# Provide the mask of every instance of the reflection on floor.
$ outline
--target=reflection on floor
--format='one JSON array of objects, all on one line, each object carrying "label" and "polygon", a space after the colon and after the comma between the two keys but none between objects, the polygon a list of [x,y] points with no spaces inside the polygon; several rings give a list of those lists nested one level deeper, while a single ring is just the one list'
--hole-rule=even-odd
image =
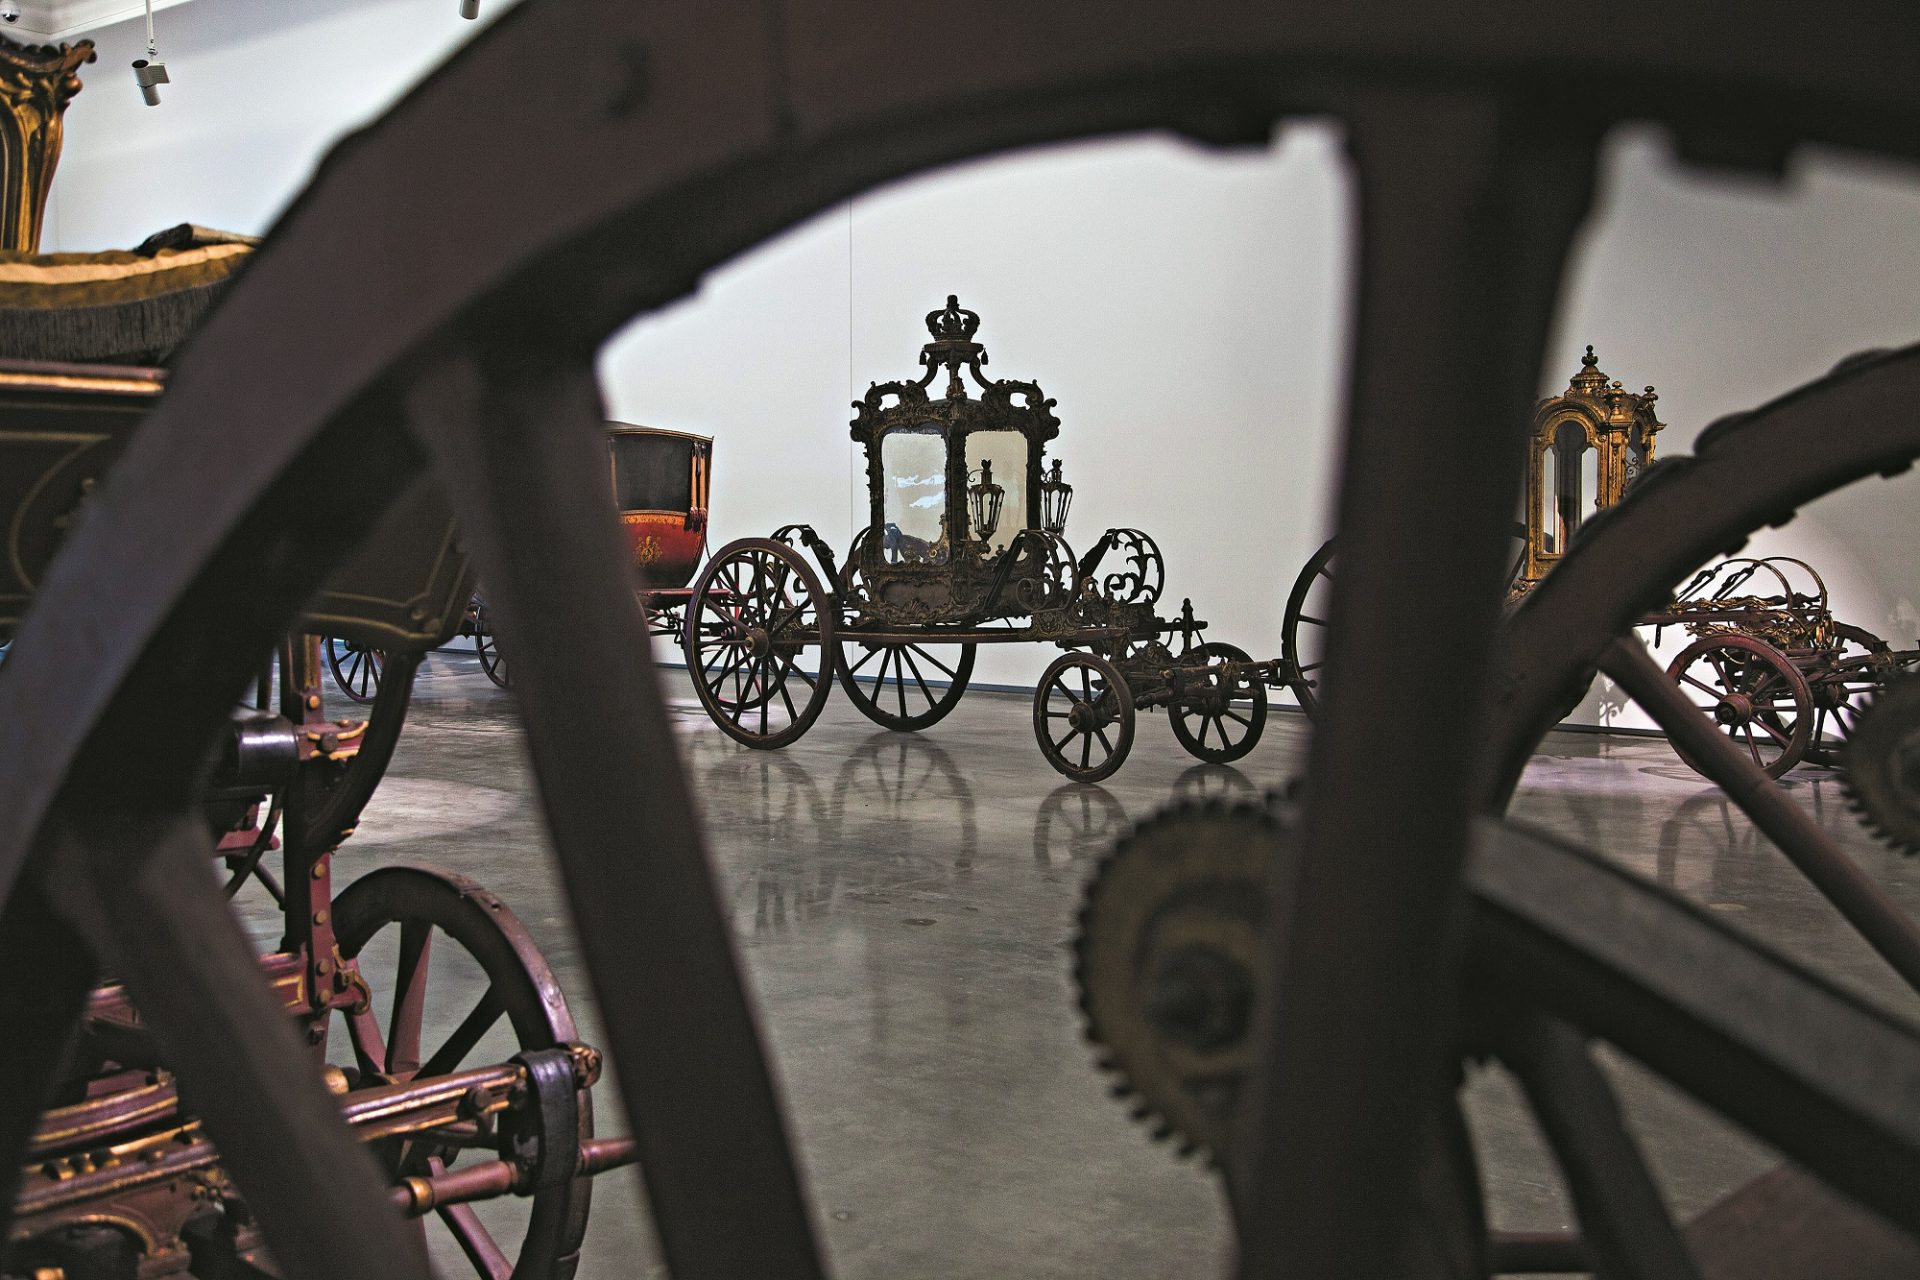
[{"label": "reflection on floor", "polygon": [[[835,1274],[845,1277],[1164,1276],[1222,1274],[1226,1229],[1212,1176],[1157,1145],[1111,1101],[1082,1041],[1068,975],[1074,915],[1083,878],[1120,832],[1178,796],[1255,797],[1303,769],[1306,725],[1297,715],[1274,715],[1263,744],[1237,767],[1194,766],[1159,716],[1143,716],[1132,758],[1105,786],[1064,785],[1038,755],[1024,698],[973,693],[946,722],[920,737],[878,731],[838,696],[804,740],[782,752],[751,752],[709,728],[679,676],[669,675],[676,724],[773,1050]],[[1920,1006],[1744,819],[1655,740],[1555,733],[1529,772],[1515,814],[1602,849],[1910,1018]],[[461,655],[436,655],[426,672],[388,782],[339,860],[335,884],[400,857],[453,867],[496,891],[536,933],[590,1040],[597,1036],[592,1000],[538,825],[510,700]],[[1762,1166],[1767,1155],[1630,1066],[1616,1063],[1637,1127],[1672,1198],[1691,1212]],[[1558,1181],[1506,1079],[1483,1072],[1469,1088],[1497,1225],[1541,1229],[1568,1225]],[[581,1277],[653,1274],[635,1261],[654,1256],[637,1179],[619,1174],[597,1185]],[[1853,823],[1832,775],[1807,769],[1788,788],[1909,909],[1920,913],[1920,866],[1883,850]],[[599,1128],[620,1126],[609,1096]]]}]

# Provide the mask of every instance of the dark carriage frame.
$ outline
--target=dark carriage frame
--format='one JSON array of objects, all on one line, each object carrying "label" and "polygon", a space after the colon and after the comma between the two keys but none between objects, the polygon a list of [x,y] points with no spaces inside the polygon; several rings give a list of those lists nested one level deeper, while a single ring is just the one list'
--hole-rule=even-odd
[{"label": "dark carriage frame", "polygon": [[[0,960],[63,956],[32,990],[0,993],[17,1093],[0,1100],[0,1167],[10,1161],[99,954],[124,971],[172,974],[149,1006],[210,1102],[208,1121],[293,1275],[408,1274],[406,1239],[288,1045],[235,934],[160,839],[192,788],[186,768],[133,751],[139,725],[167,716],[183,741],[210,741],[225,700],[353,538],[285,539],[299,500],[350,493],[347,512],[371,518],[428,465],[448,483],[515,648],[530,744],[669,1259],[678,1276],[820,1275],[819,1256],[666,723],[641,647],[609,509],[571,504],[594,477],[592,349],[630,315],[685,294],[702,271],[834,199],[954,158],[1057,139],[1162,127],[1213,145],[1261,144],[1280,117],[1329,111],[1346,121],[1360,189],[1356,335],[1340,508],[1348,542],[1334,602],[1330,713],[1313,746],[1294,930],[1270,961],[1247,1196],[1238,1266],[1245,1276],[1402,1274],[1416,1159],[1451,1080],[1463,863],[1470,842],[1508,514],[1519,491],[1522,429],[1567,248],[1589,205],[1599,138],[1623,118],[1666,122],[1691,156],[1770,171],[1807,141],[1914,159],[1920,131],[1920,31],[1905,7],[1859,0],[1817,14],[1787,3],[1622,4],[1542,23],[1537,7],[1492,0],[1463,11],[1394,3],[1358,19],[1350,5],[998,6],[971,14],[968,40],[928,40],[951,16],[935,5],[708,5],[695,12],[535,0],[505,16],[384,119],[336,151],[196,344],[138,452],[152,487],[116,494],[70,543],[0,677]],[[257,582],[269,560],[281,570],[220,636],[195,628],[193,601]],[[453,223],[466,227],[471,273],[429,271]],[[1741,517],[1764,523],[1779,486],[1751,472]],[[1726,1061],[1689,1085],[1719,1099],[1741,1090],[1741,1068]],[[531,99],[487,89],[532,74],[577,90]],[[191,476],[221,497],[185,508],[171,499]],[[1769,1135],[1792,1113],[1763,1105],[1741,1114]],[[409,211],[373,237],[355,231],[373,209]],[[1645,1205],[1610,1213],[1602,1197],[1592,1223],[1643,1222]],[[118,795],[117,817],[89,817],[74,801]],[[1426,441],[1476,436],[1487,449],[1433,452]],[[237,1040],[256,1050],[240,1062],[210,1049]],[[1566,56],[1571,47],[1608,50],[1603,66]],[[1433,399],[1432,388],[1465,384],[1479,395]],[[671,990],[631,975],[673,970]],[[1597,651],[1618,628],[1567,646]]]},{"label": "dark carriage frame", "polygon": [[[600,1052],[580,1042],[565,1000],[531,936],[502,901],[457,873],[419,864],[388,865],[335,890],[334,862],[385,772],[401,735],[421,654],[450,638],[473,580],[447,508],[429,488],[417,487],[372,529],[366,545],[300,611],[203,769],[198,817],[209,857],[225,865],[225,897],[256,884],[272,897],[282,920],[279,940],[258,958],[259,973],[338,1100],[340,1119],[389,1162],[391,1205],[411,1216],[443,1214],[479,1267],[516,1266],[525,1278],[561,1274],[577,1254],[589,1202],[587,1177],[631,1160],[630,1140],[593,1138],[590,1088],[600,1075]],[[29,1138],[0,1267],[110,1273],[123,1266],[153,1274],[272,1265],[240,1205],[220,1155],[173,1075],[165,1038],[148,1029],[135,982],[112,976],[86,996],[83,1024],[58,1072],[59,1096]],[[0,362],[0,490],[6,572],[0,579],[0,641],[11,639],[20,613],[103,492],[129,481],[116,463],[164,392],[162,369]],[[487,979],[493,1016],[461,1026],[439,1051],[423,1045],[430,971],[446,966],[448,947],[469,956]],[[322,694],[322,631],[380,645],[389,675],[362,719],[338,719]],[[523,1241],[495,1241],[467,1205],[511,1193],[532,1197]],[[520,1052],[506,1062],[466,1064],[487,1027],[508,1021]],[[393,985],[366,964],[365,946],[389,927],[401,937]],[[340,1017],[354,1062],[347,1070],[323,1062]],[[465,1152],[490,1149],[495,1158],[454,1165]]]}]

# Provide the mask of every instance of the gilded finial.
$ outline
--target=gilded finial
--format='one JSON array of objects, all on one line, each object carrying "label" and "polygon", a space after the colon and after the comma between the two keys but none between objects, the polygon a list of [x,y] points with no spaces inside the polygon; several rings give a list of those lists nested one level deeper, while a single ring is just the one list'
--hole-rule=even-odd
[{"label": "gilded finial", "polygon": [[1569,393],[1597,399],[1604,395],[1608,387],[1608,378],[1597,366],[1598,362],[1593,345],[1588,345],[1581,361],[1581,368],[1570,380]]}]

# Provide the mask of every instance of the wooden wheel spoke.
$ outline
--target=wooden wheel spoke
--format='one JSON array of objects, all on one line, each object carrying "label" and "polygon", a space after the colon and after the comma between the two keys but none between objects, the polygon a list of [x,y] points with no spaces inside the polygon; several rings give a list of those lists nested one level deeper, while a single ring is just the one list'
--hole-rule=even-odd
[{"label": "wooden wheel spoke", "polygon": [[947,666],[925,648],[917,645],[907,646],[911,652],[915,653],[937,668],[950,680],[956,679],[956,669]]},{"label": "wooden wheel spoke", "polygon": [[358,1069],[366,1076],[374,1076],[384,1071],[387,1058],[385,1045],[376,1014],[370,1005],[346,1016],[349,1043],[354,1053]]},{"label": "wooden wheel spoke", "polygon": [[930,704],[939,700],[924,679],[917,663],[913,661],[911,648],[903,650],[902,659],[908,666],[921,693]]},{"label": "wooden wheel spoke", "polygon": [[412,919],[402,922],[394,983],[394,999],[387,1038],[385,1072],[396,1079],[409,1079],[420,1068],[421,1036],[431,957],[432,927],[429,923]]},{"label": "wooden wheel spoke", "polygon": [[496,991],[491,986],[442,1045],[421,1066],[417,1074],[428,1078],[447,1074],[456,1069],[505,1012],[505,1005]]},{"label": "wooden wheel spoke", "polygon": [[1683,682],[1691,685],[1709,695],[1716,703],[1724,699],[1725,695],[1724,691],[1710,686],[1687,672],[1683,672],[1680,677]]},{"label": "wooden wheel spoke", "polygon": [[437,1207],[435,1212],[477,1271],[488,1280],[511,1280],[514,1265],[492,1238],[471,1204],[461,1203]]},{"label": "wooden wheel spoke", "polygon": [[856,674],[877,656],[881,657],[883,669],[886,661],[887,648],[882,646],[867,649],[865,655],[857,662],[848,667],[849,674]]},{"label": "wooden wheel spoke", "polygon": [[1794,735],[1789,733],[1765,718],[1761,718],[1756,721],[1766,733],[1784,747],[1790,744]]}]

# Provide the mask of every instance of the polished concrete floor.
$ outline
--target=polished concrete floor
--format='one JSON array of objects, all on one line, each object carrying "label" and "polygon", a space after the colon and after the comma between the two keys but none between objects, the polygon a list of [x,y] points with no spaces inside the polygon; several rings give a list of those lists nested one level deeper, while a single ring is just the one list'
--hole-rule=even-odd
[{"label": "polished concrete floor", "polygon": [[[1275,714],[1261,746],[1236,767],[1197,766],[1181,752],[1162,716],[1143,716],[1131,760],[1103,786],[1065,784],[1037,753],[1025,698],[974,692],[947,721],[921,737],[878,731],[836,693],[815,729],[784,752],[749,752],[709,726],[680,675],[668,673],[677,729],[776,1064],[834,1273],[844,1277],[1165,1277],[1221,1275],[1227,1229],[1212,1175],[1156,1143],[1113,1102],[1082,1038],[1068,970],[1075,912],[1084,879],[1118,834],[1176,798],[1192,795],[1256,796],[1302,769],[1306,727],[1298,715]],[[1554,733],[1531,769],[1514,813],[1606,852],[1780,946],[1839,982],[1917,1021],[1920,1005],[1741,816],[1654,739]],[[425,860],[456,869],[500,894],[536,934],[590,1040],[597,1033],[588,985],[544,843],[510,697],[486,682],[471,659],[452,652],[431,659],[389,777],[337,864],[336,886],[389,860]],[[1681,1212],[1695,1211],[1770,1162],[1766,1153],[1628,1063],[1611,1062],[1658,1174]],[[1507,1078],[1484,1070],[1467,1087],[1496,1225],[1527,1229],[1569,1225],[1560,1184]],[[638,1180],[629,1173],[600,1179],[580,1275],[604,1278],[659,1273]],[[1920,864],[1885,851],[1857,827],[1831,774],[1803,768],[1787,789],[1911,910],[1920,913]],[[620,1129],[611,1093],[602,1089],[601,1132]],[[428,1015],[449,1027],[466,1006],[456,997]],[[489,1221],[511,1232],[511,1211],[488,1206]]]}]

